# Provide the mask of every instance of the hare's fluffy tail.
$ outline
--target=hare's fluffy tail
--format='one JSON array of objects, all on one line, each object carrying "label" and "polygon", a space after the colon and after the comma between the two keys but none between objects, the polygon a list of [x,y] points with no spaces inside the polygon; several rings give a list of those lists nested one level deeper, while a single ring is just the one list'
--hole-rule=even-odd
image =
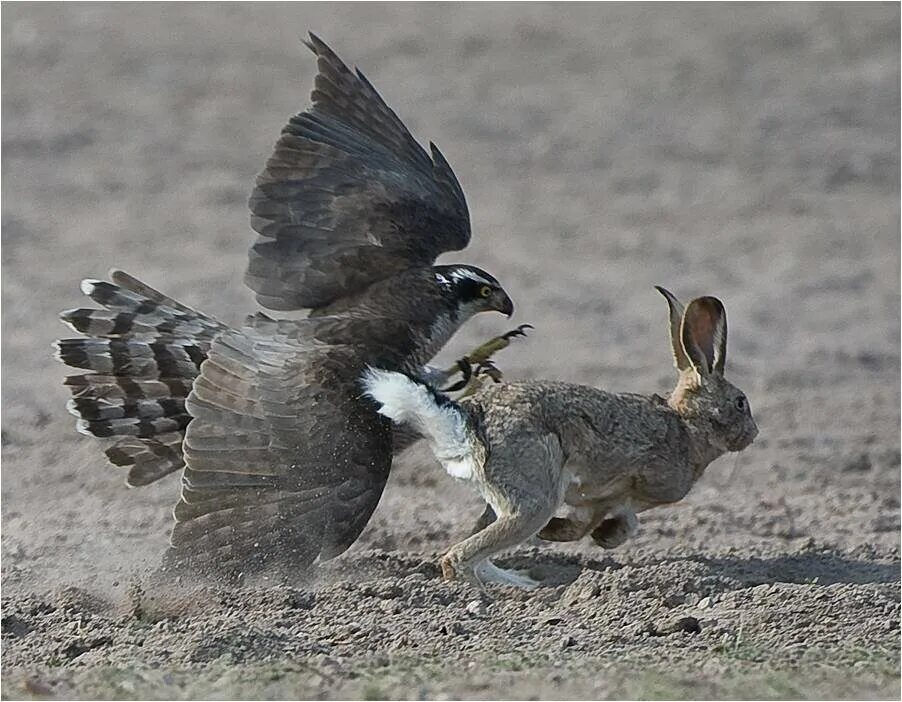
[{"label": "hare's fluffy tail", "polygon": [[428,440],[435,456],[450,475],[467,480],[472,477],[475,457],[478,453],[475,443],[479,440],[474,435],[467,411],[457,403],[429,386],[403,373],[368,367],[363,374],[361,379],[365,393],[380,405],[379,413],[399,424],[407,424]]}]

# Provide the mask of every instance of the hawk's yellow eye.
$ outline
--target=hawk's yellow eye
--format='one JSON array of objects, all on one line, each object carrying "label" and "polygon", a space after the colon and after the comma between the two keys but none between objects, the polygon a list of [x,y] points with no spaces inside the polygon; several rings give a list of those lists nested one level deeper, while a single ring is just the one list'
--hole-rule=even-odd
[{"label": "hawk's yellow eye", "polygon": [[486,298],[490,296],[492,292],[492,290],[490,286],[482,286],[480,290],[480,293],[481,297]]}]

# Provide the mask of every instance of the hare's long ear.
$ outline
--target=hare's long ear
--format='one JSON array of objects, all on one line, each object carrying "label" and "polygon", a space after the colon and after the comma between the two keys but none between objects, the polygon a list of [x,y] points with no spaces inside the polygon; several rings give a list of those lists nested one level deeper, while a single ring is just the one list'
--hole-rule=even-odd
[{"label": "hare's long ear", "polygon": [[681,325],[684,308],[677,298],[668,290],[660,286],[655,286],[655,289],[664,296],[667,301],[669,309],[669,325],[672,351],[674,359],[674,365],[680,372],[691,367],[690,362],[684,351],[681,339]]},{"label": "hare's long ear", "polygon": [[681,340],[684,351],[692,365],[700,375],[705,376],[711,373],[723,375],[726,357],[727,327],[725,310],[723,305],[716,297],[706,296],[692,300],[685,309],[681,326]]}]

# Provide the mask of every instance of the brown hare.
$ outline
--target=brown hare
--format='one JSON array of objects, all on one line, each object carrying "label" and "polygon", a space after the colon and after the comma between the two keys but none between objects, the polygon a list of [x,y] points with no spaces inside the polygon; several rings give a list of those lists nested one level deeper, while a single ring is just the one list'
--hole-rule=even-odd
[{"label": "brown hare", "polygon": [[502,570],[488,559],[536,535],[548,540],[573,541],[588,535],[601,546],[610,549],[624,542],[637,528],[636,514],[656,506],[677,502],[686,495],[710,463],[727,452],[743,451],[759,433],[745,394],[724,378],[727,332],[725,309],[719,300],[709,296],[693,299],[685,308],[668,290],[658,288],[669,304],[670,341],[679,378],[668,399],[656,395],[616,394],[583,385],[545,381],[488,384],[464,400],[454,401],[415,378],[399,373],[370,368],[363,374],[364,391],[380,405],[380,412],[398,423],[409,425],[427,439],[437,459],[450,475],[473,484],[498,518],[449,550],[440,563],[446,579],[460,576],[528,588],[539,584],[522,573]]}]

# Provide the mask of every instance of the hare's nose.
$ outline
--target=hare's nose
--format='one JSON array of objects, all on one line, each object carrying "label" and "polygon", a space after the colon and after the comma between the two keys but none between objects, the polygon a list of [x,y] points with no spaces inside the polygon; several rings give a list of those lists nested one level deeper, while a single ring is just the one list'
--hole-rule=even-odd
[{"label": "hare's nose", "polygon": [[759,430],[757,424],[753,423],[749,432],[748,433],[748,444],[752,443],[759,434]]}]

